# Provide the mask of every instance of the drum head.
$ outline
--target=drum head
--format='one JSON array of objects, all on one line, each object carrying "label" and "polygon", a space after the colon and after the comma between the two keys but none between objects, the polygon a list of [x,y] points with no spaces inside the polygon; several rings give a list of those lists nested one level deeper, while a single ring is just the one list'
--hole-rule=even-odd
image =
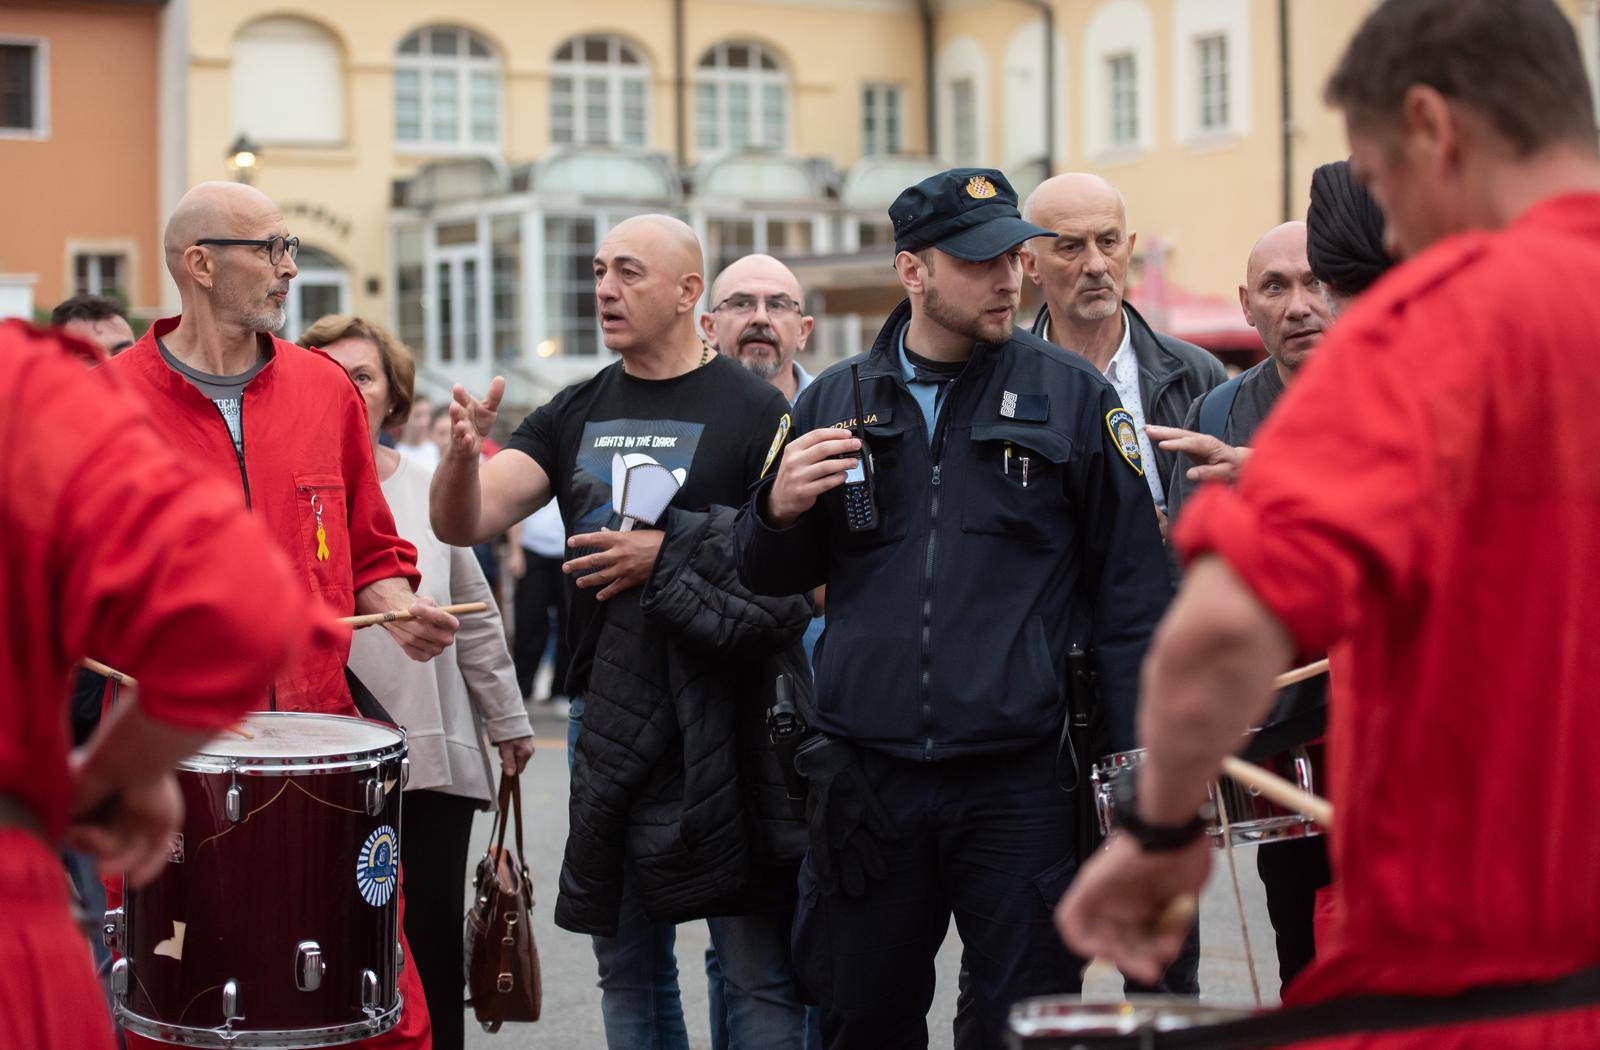
[{"label": "drum head", "polygon": [[181,765],[191,768],[212,768],[219,763],[246,766],[326,766],[354,760],[368,761],[385,758],[397,750],[404,751],[404,734],[400,730],[383,724],[345,716],[296,712],[255,712],[246,716],[237,726],[207,743],[196,756]]}]

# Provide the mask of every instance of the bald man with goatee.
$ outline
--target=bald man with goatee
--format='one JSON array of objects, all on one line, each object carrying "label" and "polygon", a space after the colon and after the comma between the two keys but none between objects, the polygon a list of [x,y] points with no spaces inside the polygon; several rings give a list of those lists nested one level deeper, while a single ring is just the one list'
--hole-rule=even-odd
[{"label": "bald man with goatee", "polygon": [[1023,268],[1046,298],[1031,330],[1037,335],[1084,357],[1112,382],[1123,405],[1133,417],[1147,469],[1144,478],[1159,509],[1167,510],[1166,481],[1177,462],[1174,454],[1152,446],[1144,430],[1146,424],[1180,426],[1193,400],[1227,378],[1219,361],[1205,349],[1154,330],[1126,299],[1127,273],[1138,235],[1130,228],[1123,194],[1101,177],[1084,173],[1067,173],[1043,181],[1023,203],[1023,218],[1058,234],[1024,243]]},{"label": "bald man with goatee", "polygon": [[[410,611],[413,619],[384,624],[412,660],[427,661],[452,642],[458,622],[429,599],[416,597],[416,551],[398,534],[375,473],[363,400],[341,366],[325,355],[279,339],[298,246],[277,206],[258,190],[235,182],[198,184],[181,198],[165,229],[166,265],[181,295],[182,315],[158,320],[139,342],[101,367],[120,374],[150,408],[149,420],[171,450],[225,480],[279,543],[315,595],[337,615]],[[257,699],[256,708],[388,718],[366,690],[346,678],[349,636],[338,642],[308,650]],[[427,1008],[406,947],[407,965],[397,980],[405,1005],[394,1029],[358,1045],[421,1050],[433,1045]],[[395,988],[385,988],[385,1002],[393,1003]],[[225,575],[232,567],[219,563],[212,570]]]},{"label": "bald man with goatee", "polygon": [[[480,466],[480,450],[495,421],[505,382],[497,376],[482,399],[455,387],[451,439],[434,476],[430,508],[435,532],[448,543],[468,544],[494,537],[555,498],[566,526],[570,559],[565,563],[570,667],[562,691],[573,698],[569,734],[572,781],[570,828],[554,917],[558,926],[593,935],[608,1046],[688,1048],[674,956],[674,922],[706,917],[722,966],[731,1046],[800,1049],[805,1012],[789,957],[788,932],[806,829],[789,808],[762,720],[778,673],[791,675],[798,703],[806,704],[811,680],[798,642],[811,614],[805,597],[757,598],[738,584],[732,537],[733,514],[780,449],[788,428],[788,401],[778,389],[700,340],[694,314],[705,288],[701,248],[691,228],[671,216],[645,215],[625,220],[606,234],[593,259],[597,312],[604,344],[621,359],[561,393],[521,421],[502,452]],[[630,469],[667,477],[669,504],[659,520],[623,518],[618,504],[648,482],[625,481]]]}]

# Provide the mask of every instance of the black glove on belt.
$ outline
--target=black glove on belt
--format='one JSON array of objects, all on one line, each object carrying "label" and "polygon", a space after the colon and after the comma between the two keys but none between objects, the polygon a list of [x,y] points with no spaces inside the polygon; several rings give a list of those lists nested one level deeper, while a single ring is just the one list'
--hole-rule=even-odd
[{"label": "black glove on belt", "polygon": [[887,875],[879,843],[892,840],[897,836],[891,820],[867,780],[855,749],[845,742],[819,734],[798,748],[793,764],[810,782],[807,817],[812,863],[822,891],[829,894],[841,889],[846,896],[859,897],[865,892],[868,879],[882,879]]}]

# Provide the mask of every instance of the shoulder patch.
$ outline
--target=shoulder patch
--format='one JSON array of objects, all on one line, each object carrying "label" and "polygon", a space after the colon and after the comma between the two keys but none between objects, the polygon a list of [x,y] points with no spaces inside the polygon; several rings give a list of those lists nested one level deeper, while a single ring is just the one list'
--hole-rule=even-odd
[{"label": "shoulder patch", "polygon": [[780,420],[774,437],[760,472],[759,478],[765,478],[784,443],[791,426],[791,414],[785,413]]},{"label": "shoulder patch", "polygon": [[1138,438],[1132,415],[1125,408],[1116,408],[1107,413],[1105,418],[1108,432],[1114,444],[1122,457],[1137,475],[1142,477],[1144,473]]}]

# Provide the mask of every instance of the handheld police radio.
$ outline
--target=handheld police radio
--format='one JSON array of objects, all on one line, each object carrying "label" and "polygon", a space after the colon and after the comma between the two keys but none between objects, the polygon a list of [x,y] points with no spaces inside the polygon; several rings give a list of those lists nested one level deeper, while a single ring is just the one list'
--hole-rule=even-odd
[{"label": "handheld police radio", "polygon": [[875,498],[875,475],[872,455],[866,439],[858,364],[851,365],[854,398],[855,420],[850,432],[860,440],[862,446],[855,465],[846,473],[843,494],[847,528],[853,532],[864,532],[876,529],[880,520]]}]

